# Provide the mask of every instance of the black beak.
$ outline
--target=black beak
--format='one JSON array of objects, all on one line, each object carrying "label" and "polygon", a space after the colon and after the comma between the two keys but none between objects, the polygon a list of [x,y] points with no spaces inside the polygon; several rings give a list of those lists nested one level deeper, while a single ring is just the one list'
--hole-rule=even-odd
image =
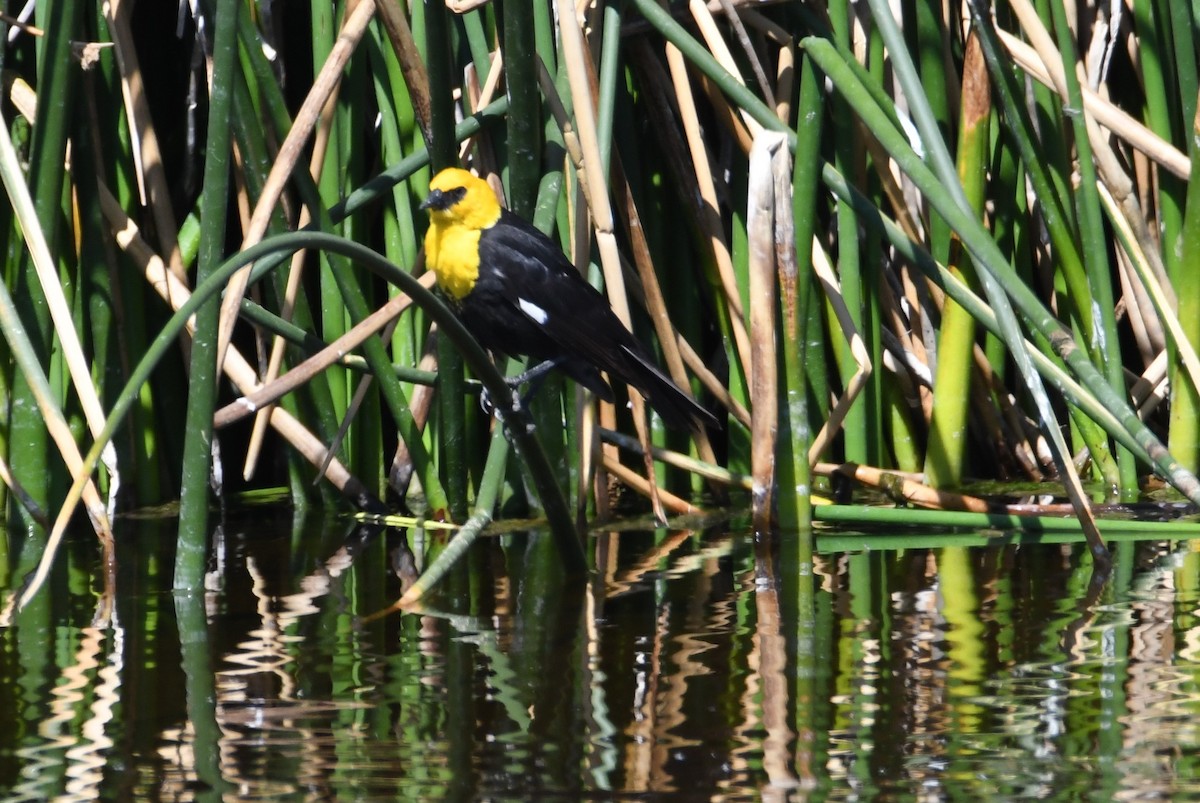
[{"label": "black beak", "polygon": [[432,190],[425,200],[420,204],[420,208],[424,210],[431,209],[443,209],[447,207],[446,198],[445,194],[440,190]]},{"label": "black beak", "polygon": [[421,204],[420,208],[441,211],[447,210],[454,206],[465,198],[467,192],[465,187],[455,187],[448,190],[433,189]]}]

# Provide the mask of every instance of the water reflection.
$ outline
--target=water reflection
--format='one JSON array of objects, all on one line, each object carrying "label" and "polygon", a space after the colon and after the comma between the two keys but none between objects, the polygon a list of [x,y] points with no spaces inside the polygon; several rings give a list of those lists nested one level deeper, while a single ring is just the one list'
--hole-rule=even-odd
[{"label": "water reflection", "polygon": [[596,798],[633,795],[742,799],[1143,798],[1200,795],[1200,633],[1197,615],[1200,557],[1193,544],[1119,543],[1113,580],[1097,606],[1080,610],[1089,579],[1078,549],[1056,545],[915,548],[820,554],[807,584],[788,539],[776,545],[777,560],[746,533],[676,531],[600,533],[589,543],[596,569],[585,583],[564,581],[548,538],[519,534],[483,539],[419,612],[379,616],[402,591],[392,565],[422,566],[441,536],[372,535],[341,523],[258,517],[226,523],[209,590],[179,597],[170,593],[172,523],[130,522],[118,539],[120,596],[110,614],[98,603],[95,551],[85,538],[73,545],[43,594],[0,634],[0,776],[7,799],[266,799]]}]

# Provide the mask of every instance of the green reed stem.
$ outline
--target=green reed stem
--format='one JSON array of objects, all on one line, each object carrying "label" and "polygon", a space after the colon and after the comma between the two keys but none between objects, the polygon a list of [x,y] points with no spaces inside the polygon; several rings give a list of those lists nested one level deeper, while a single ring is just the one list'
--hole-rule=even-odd
[{"label": "green reed stem", "polygon": [[[1195,141],[1200,134],[1200,117],[1196,117],[1192,139],[1191,156],[1191,177],[1187,189],[1187,204],[1182,231],[1182,251],[1180,265],[1174,285],[1178,300],[1178,318],[1182,332],[1193,348],[1200,346],[1200,148]],[[1171,376],[1171,402],[1169,440],[1171,450],[1183,464],[1193,470],[1200,470],[1200,390],[1176,353],[1173,362]]]},{"label": "green reed stem", "polygon": [[[466,428],[462,401],[465,389],[463,364],[459,352],[443,339],[439,339],[437,348],[439,373],[439,386],[436,399],[438,418],[437,436],[442,480],[445,484],[449,507],[455,518],[461,518],[467,510],[467,479],[468,463],[465,450]],[[432,142],[428,144],[432,167],[437,171],[455,164],[453,82],[454,68],[451,63],[449,15],[444,3],[424,3],[425,55],[430,85]]]},{"label": "green reed stem", "polygon": [[[820,505],[815,508],[814,517],[817,521],[895,526],[968,528],[973,530],[990,529],[1053,533],[1080,533],[1078,522],[1070,517],[1030,516],[1001,513],[979,513],[902,508],[843,505]],[[1194,521],[1184,520],[1176,522],[1145,521],[1122,518],[1103,519],[1106,537],[1110,531],[1156,538],[1194,538],[1199,525]],[[862,536],[870,545],[872,536]],[[978,534],[968,536],[981,541]]]},{"label": "green reed stem", "polygon": [[503,50],[505,57],[505,78],[510,107],[507,130],[509,207],[522,218],[531,219],[537,200],[538,186],[541,172],[542,130],[543,123],[537,71],[538,54],[535,49],[532,5],[510,3],[503,12]]},{"label": "green reed stem", "polygon": [[[413,124],[411,104],[395,52],[375,29],[367,39],[376,104],[380,110],[380,136],[384,163],[393,164],[404,157],[404,143],[411,140]],[[389,260],[398,265],[416,265],[419,249],[415,227],[418,216],[407,186],[399,185],[393,188],[390,201],[381,208],[383,239],[383,252]],[[393,329],[389,350],[392,361],[410,365],[416,365],[421,357],[425,331],[424,322],[418,315],[409,315]],[[405,383],[401,389],[410,399],[413,388]]]},{"label": "green reed stem", "polygon": [[[243,299],[240,309],[240,314],[246,321],[272,335],[278,335],[300,349],[303,354],[311,356],[330,345],[308,330],[286,320],[248,299]],[[393,373],[405,382],[414,384],[433,385],[437,376],[436,372],[421,370],[411,367],[413,363],[405,363],[397,361],[391,367]],[[343,366],[359,373],[368,373],[368,368],[364,359],[356,355],[345,355],[340,362]]]},{"label": "green reed stem", "polygon": [[[78,33],[82,5],[68,0],[54,0],[37,6],[36,24],[47,33],[38,39],[38,88],[40,100],[31,134],[28,181],[38,222],[53,253],[59,258],[59,232],[61,228],[66,145],[73,110],[77,71],[71,56],[71,43]],[[48,460],[52,448],[29,381],[23,372],[14,376],[8,410],[8,460],[15,479],[38,505],[48,508],[55,485],[62,482],[63,472]],[[57,404],[63,403],[64,363],[52,350],[52,327],[46,295],[36,277],[29,252],[19,248],[8,256],[14,272],[8,283],[29,338],[48,377]],[[21,513],[20,521],[23,528],[34,524]]]},{"label": "green reed stem", "polygon": [[1196,9],[1192,3],[1168,2],[1164,4],[1169,17],[1169,25],[1173,40],[1172,59],[1173,74],[1178,90],[1180,112],[1179,117],[1185,133],[1188,121],[1195,119],[1198,109],[1198,87],[1196,41]]},{"label": "green reed stem", "polygon": [[[1200,112],[1197,108],[1197,75],[1193,10],[1188,3],[1169,3],[1169,11],[1175,47],[1174,52],[1175,76],[1179,84],[1179,95],[1183,112],[1181,124],[1191,127],[1188,151],[1191,162],[1191,175],[1186,188],[1186,205],[1182,223],[1180,249],[1172,247],[1173,240],[1163,239],[1163,250],[1178,267],[1172,277],[1178,304],[1177,314],[1183,333],[1193,348],[1200,346],[1200,240],[1200,141]],[[1200,471],[1200,391],[1176,352],[1172,358],[1169,442],[1172,453],[1193,471]]]},{"label": "green reed stem", "polygon": [[[47,420],[51,420],[65,431],[67,426],[57,395],[44,371],[35,347],[24,326],[16,304],[6,285],[0,281],[0,331],[16,364],[18,374],[26,384],[44,431]],[[22,509],[32,524],[39,524],[37,512],[43,507],[26,492],[17,497],[23,499]],[[15,476],[17,467],[11,466]]]},{"label": "green reed stem", "polygon": [[[975,376],[974,355],[976,329],[975,320],[967,310],[951,299],[944,304],[938,336],[932,407],[924,469],[928,483],[935,488],[955,487],[962,483],[967,444],[972,380]],[[968,42],[964,62],[957,159],[958,173],[968,200],[979,220],[983,220],[986,201],[991,112],[989,81],[977,38],[972,35]],[[968,255],[958,248],[952,254],[949,241],[944,250],[957,262],[949,268],[974,289],[978,287],[978,280]]]},{"label": "green reed stem", "polygon": [[[941,17],[943,5],[939,0],[918,0],[913,5],[913,16],[915,35],[915,49],[919,63],[922,84],[944,141],[953,143],[955,134],[950,106],[951,97],[959,95],[960,86],[953,85],[945,71],[946,57],[943,37],[948,35],[948,27]],[[952,233],[945,221],[935,210],[929,213],[929,248],[935,259],[944,264],[951,263],[951,243]],[[939,345],[939,366],[941,358]],[[960,142],[959,153],[963,149]]]},{"label": "green reed stem", "polygon": [[[408,448],[413,470],[420,476],[426,503],[435,510],[446,509],[448,496],[438,475],[438,466],[429,455],[412,415],[403,387],[393,372],[379,369],[388,363],[385,348],[374,339],[365,347],[374,372],[378,370],[379,390],[385,404]],[[428,163],[428,150],[421,150],[396,162],[392,167],[328,209],[306,171],[297,170],[293,176],[302,197],[318,218],[307,228],[329,230],[384,197],[408,196],[395,191],[396,185],[406,180]],[[327,296],[325,317],[360,319],[370,305],[361,285],[351,279],[351,267],[336,255],[321,255],[322,261],[336,260],[327,274],[338,291]],[[256,75],[262,75],[261,87],[272,117],[282,137],[290,126],[281,91],[264,58],[254,58]],[[310,385],[319,416],[327,432],[336,432],[335,416],[330,404],[327,385],[334,373],[327,371],[318,383]],[[504,107],[504,102],[499,102],[464,121],[455,132],[462,139],[479,130],[480,120]],[[266,260],[255,268],[251,282],[265,274],[285,259],[286,255]],[[302,324],[312,320],[302,294],[297,299],[296,320]],[[360,444],[359,453],[368,449],[377,457],[380,447]],[[373,464],[366,478],[371,483],[378,470]],[[345,378],[337,377],[334,388],[345,384]],[[339,198],[343,191],[340,183],[335,189]],[[335,333],[344,329],[343,325],[330,330]],[[460,520],[465,514],[465,508],[458,511]],[[371,430],[379,429],[372,421]],[[364,458],[356,462],[371,462]]]},{"label": "green reed stem", "polygon": [[[181,486],[180,517],[175,563],[174,588],[179,591],[198,592],[202,590],[207,558],[208,493],[212,462],[212,426],[217,387],[217,338],[219,302],[198,308],[192,344],[189,391],[184,421],[185,433]],[[201,217],[203,221],[196,284],[201,284],[217,269],[224,251],[231,158],[231,118],[233,90],[232,85],[238,78],[236,37],[238,6],[237,0],[215,0],[214,69],[210,101]]]},{"label": "green reed stem", "polygon": [[[1145,123],[1159,136],[1168,142],[1177,142],[1177,133],[1183,133],[1174,112],[1177,107],[1169,87],[1174,71],[1169,64],[1163,64],[1163,54],[1169,52],[1170,38],[1161,27],[1168,23],[1160,15],[1160,6],[1177,5],[1171,0],[1136,0],[1132,4],[1133,26],[1138,43],[1138,67],[1145,99]],[[1187,271],[1181,271],[1181,253],[1176,246],[1181,235],[1185,194],[1188,187],[1166,171],[1162,171],[1158,181],[1158,206],[1163,258],[1170,278],[1175,281],[1185,278]]]},{"label": "green reed stem", "polygon": [[[240,5],[239,22],[240,50],[249,66],[248,74],[253,76],[253,99],[249,82],[238,82],[234,98],[235,134],[243,151],[246,182],[256,197],[271,167],[266,143],[263,119],[274,127],[274,141],[284,141],[292,125],[292,119],[276,75],[262,50],[261,43],[246,6]],[[327,371],[304,388],[305,402],[311,406],[312,427],[327,443],[333,439],[339,428],[338,412],[331,383],[344,380],[344,375]],[[334,223],[325,211],[326,205],[308,168],[293,171],[292,180],[302,201],[317,219],[311,225],[326,230],[334,230]],[[317,329],[307,293],[299,292],[296,296],[291,319],[309,332]],[[287,279],[279,273],[273,274],[275,294],[281,307]],[[276,232],[287,230],[280,210],[276,210],[269,231]],[[350,266],[342,263],[334,270],[350,270]],[[301,504],[301,497],[293,494],[294,503]],[[300,491],[300,483],[293,481],[293,488]],[[319,255],[318,260],[327,260],[329,255]]]},{"label": "green reed stem", "polygon": [[485,31],[483,15],[480,9],[476,8],[460,17],[461,22],[472,63],[476,71],[479,83],[484,84],[487,80],[491,69],[490,48],[488,35]]},{"label": "green reed stem", "polygon": [[[1098,367],[1102,369],[1115,393],[1125,394],[1125,384],[1119,344],[1108,250],[1108,239],[1104,226],[1097,184],[1097,171],[1086,121],[1083,115],[1083,97],[1076,70],[1077,60],[1073,35],[1063,3],[1059,0],[1052,4],[1055,31],[1063,61],[1063,69],[1068,92],[1068,107],[1074,111],[1070,116],[1081,178],[1078,191],[1075,195],[1077,216],[1090,293],[1088,301],[1099,312],[1099,320],[1093,320],[1092,337],[1100,338]],[[1112,466],[1105,447],[1104,453],[1094,456],[1100,463],[1106,483],[1127,493],[1136,493],[1138,486],[1136,466],[1128,450],[1118,449],[1117,466]]]},{"label": "green reed stem", "polygon": [[810,307],[813,291],[812,243],[816,227],[818,196],[821,178],[820,156],[824,100],[820,75],[806,54],[800,60],[801,76],[797,106],[797,131],[792,187],[793,223],[796,247],[795,276],[781,276],[783,388],[780,409],[784,412],[779,423],[778,520],[781,528],[798,530],[809,545],[801,550],[801,561],[811,560],[811,490],[812,476],[808,453],[812,437],[808,404],[809,390],[804,368]]},{"label": "green reed stem", "polygon": [[[540,206],[539,188],[542,175],[543,133],[546,124],[542,107],[538,73],[539,61],[547,56],[536,49],[535,4],[510,4],[504,8],[502,33],[506,84],[510,107],[507,121],[508,206],[523,219],[532,220]],[[561,383],[555,382],[532,401],[530,415],[541,432],[552,432],[562,420]],[[564,438],[543,439],[548,460],[561,471],[565,469]],[[559,193],[551,192],[552,197],[557,199]]]},{"label": "green reed stem", "polygon": [[[794,140],[795,135],[762,100],[721,66],[704,45],[691,36],[672,16],[668,10],[658,4],[657,0],[631,0],[638,11],[652,27],[681,51],[684,57],[716,84],[734,105],[746,111],[758,122],[770,130],[783,131],[791,134],[790,140]],[[790,146],[794,148],[794,141],[790,141]]]},{"label": "green reed stem", "polygon": [[[845,305],[857,330],[865,336],[869,323],[865,311],[869,302],[870,283],[864,279],[866,257],[858,233],[859,224],[852,205],[839,200],[836,212],[838,252],[838,276]],[[830,99],[835,167],[844,175],[862,175],[864,152],[854,119],[843,97],[836,95]],[[874,465],[878,463],[875,448],[881,443],[870,430],[868,420],[869,393],[865,388],[863,393],[845,416],[842,426],[844,437],[843,457],[848,461]],[[830,4],[829,15],[833,30],[832,40],[841,48],[850,48],[851,28],[854,15],[847,0],[836,0]],[[844,385],[858,369],[849,340],[837,334],[840,328],[834,317],[830,315],[828,325],[830,329],[829,339],[835,343],[834,352]]]},{"label": "green reed stem", "polygon": [[621,29],[623,17],[619,4],[607,4],[604,9],[599,70],[597,129],[602,166],[602,175],[609,175],[618,83],[622,75],[620,53]]}]

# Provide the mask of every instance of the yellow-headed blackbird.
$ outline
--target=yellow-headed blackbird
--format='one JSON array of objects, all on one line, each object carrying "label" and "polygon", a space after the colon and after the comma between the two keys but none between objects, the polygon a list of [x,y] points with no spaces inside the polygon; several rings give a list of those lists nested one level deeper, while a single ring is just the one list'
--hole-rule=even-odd
[{"label": "yellow-headed blackbird", "polygon": [[535,361],[546,361],[608,402],[615,398],[601,371],[639,390],[669,426],[680,430],[717,421],[664,374],[613,312],[606,299],[581,277],[554,242],[526,221],[503,207],[487,182],[462,169],[452,168],[439,172],[430,183],[430,194],[421,207],[429,210],[431,224],[425,239],[426,264],[436,273],[437,282],[466,327],[485,349],[512,356],[525,355]]}]

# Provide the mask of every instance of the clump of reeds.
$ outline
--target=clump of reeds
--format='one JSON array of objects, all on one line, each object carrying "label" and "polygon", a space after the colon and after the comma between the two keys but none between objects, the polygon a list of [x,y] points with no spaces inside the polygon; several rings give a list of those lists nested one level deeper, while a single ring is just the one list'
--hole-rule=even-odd
[{"label": "clump of reeds", "polygon": [[[182,499],[178,585],[197,587],[214,466],[224,490],[285,484],[297,505],[328,489],[373,512],[397,503],[479,526],[501,511],[540,503],[560,535],[577,516],[607,513],[611,480],[643,491],[660,517],[748,490],[758,528],[804,525],[816,476],[849,475],[908,504],[987,510],[991,506],[952,491],[971,478],[1059,479],[1097,549],[1089,498],[1134,495],[1152,473],[1198,502],[1200,272],[1188,267],[1200,215],[1191,197],[1197,86],[1191,5],[1148,1],[1118,18],[1101,2],[913,3],[899,20],[884,0],[820,4],[751,2],[595,4],[312,2],[306,18],[269,19],[245,1],[199,3],[205,25],[128,3],[39,2],[34,27],[11,24],[0,147],[8,239],[0,315],[4,335],[0,469],[10,523],[60,536],[78,498],[105,538],[112,510]],[[498,382],[428,289],[420,260],[421,200],[431,170],[456,161],[489,178],[515,210],[551,233],[639,336],[654,344],[667,372],[720,413],[725,426],[690,439],[663,430],[634,393],[629,409],[596,404],[573,387],[552,381],[536,399],[514,454],[502,429],[477,407],[478,381]]]}]

